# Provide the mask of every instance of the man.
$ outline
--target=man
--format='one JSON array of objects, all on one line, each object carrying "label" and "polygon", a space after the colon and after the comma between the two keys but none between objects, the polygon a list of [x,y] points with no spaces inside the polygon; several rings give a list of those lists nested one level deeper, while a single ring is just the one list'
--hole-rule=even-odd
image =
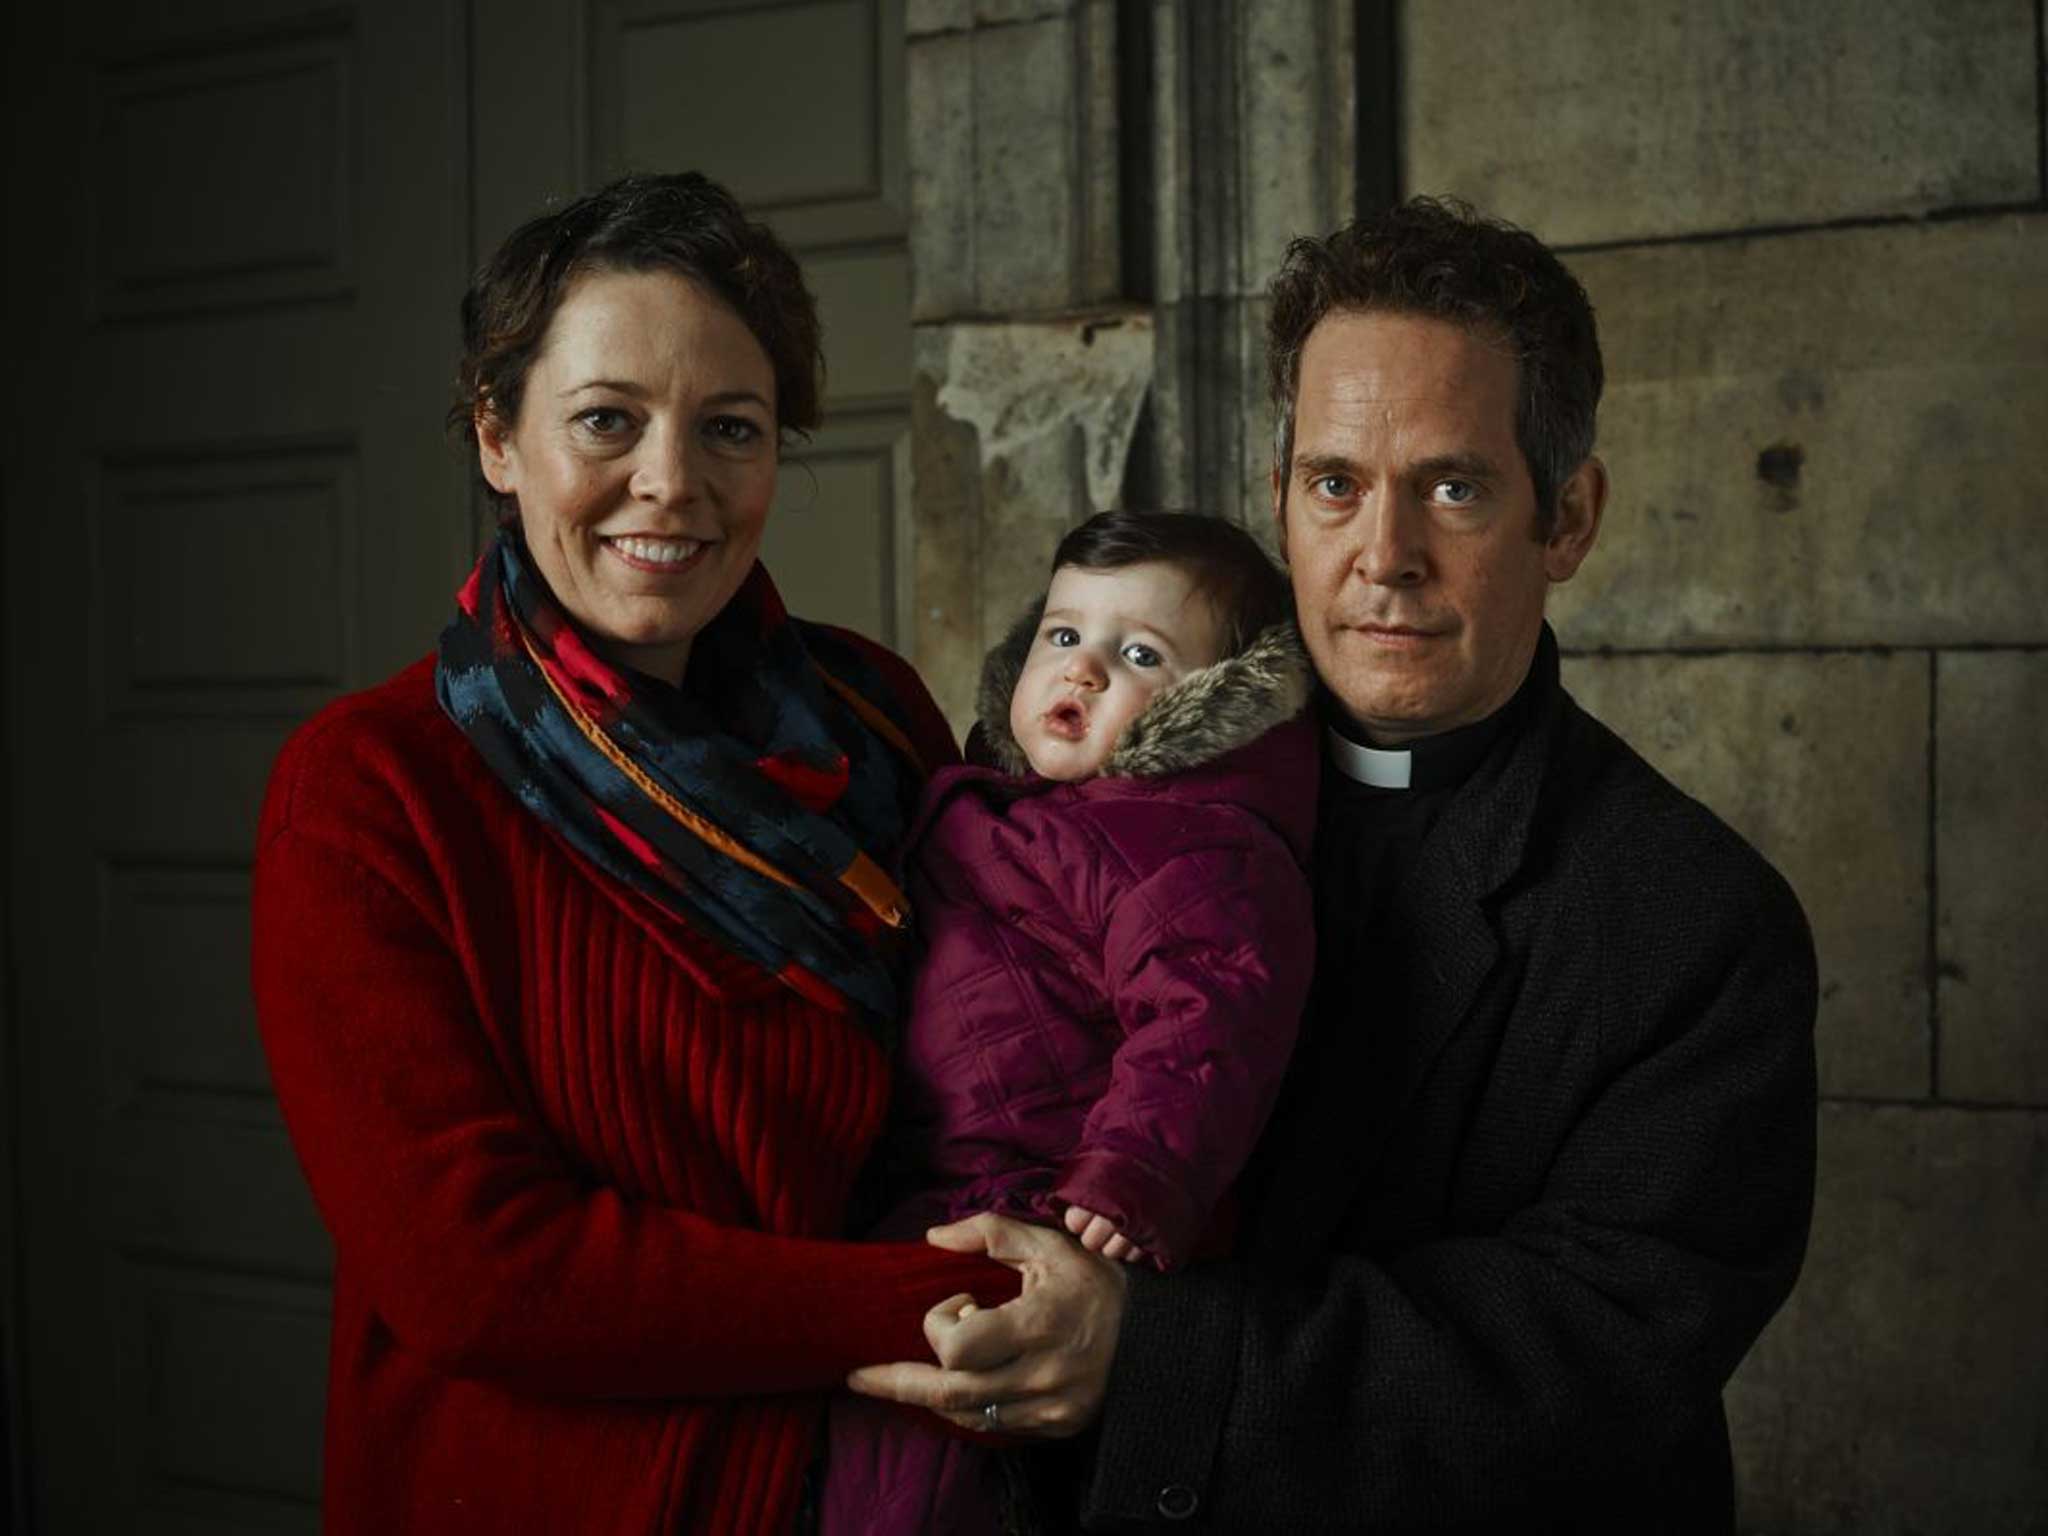
[{"label": "man", "polygon": [[1606,472],[1591,450],[1602,372],[1591,309],[1580,286],[1534,237],[1451,206],[1419,200],[1292,249],[1273,289],[1268,362],[1280,419],[1274,510],[1330,732],[1318,836],[1319,976],[1289,1084],[1250,1173],[1240,1259],[1163,1277],[1107,1264],[1055,1233],[983,1215],[934,1235],[948,1247],[983,1248],[1024,1271],[1023,1296],[998,1310],[936,1311],[927,1327],[943,1366],[894,1365],[857,1374],[854,1386],[937,1408],[962,1425],[1053,1438],[1091,1432],[1080,1514],[1092,1529],[1192,1519],[1218,1530],[1730,1531],[1734,1498],[1721,1388],[1794,1282],[1810,1219],[1814,1125],[1814,957],[1797,900],[1761,857],[1570,701],[1542,610],[1549,585],[1571,578],[1595,543],[1606,498]]}]

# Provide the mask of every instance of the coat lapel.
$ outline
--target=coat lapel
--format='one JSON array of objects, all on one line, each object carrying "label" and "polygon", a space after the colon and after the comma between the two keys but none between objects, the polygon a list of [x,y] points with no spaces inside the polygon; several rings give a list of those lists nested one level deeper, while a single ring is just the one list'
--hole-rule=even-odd
[{"label": "coat lapel", "polygon": [[1322,1253],[1361,1188],[1389,1153],[1388,1144],[1434,1063],[1470,1015],[1500,956],[1500,944],[1486,903],[1513,878],[1524,862],[1563,705],[1554,637],[1546,624],[1534,662],[1529,722],[1475,772],[1432,830],[1397,904],[1398,952],[1412,957],[1400,986],[1358,999],[1357,1014],[1324,1006],[1319,1026],[1324,1032],[1280,1117],[1255,1238],[1260,1260],[1292,1269]]},{"label": "coat lapel", "polygon": [[1371,1149],[1361,1161],[1361,1173],[1371,1172],[1385,1154],[1387,1142],[1445,1045],[1469,1017],[1480,989],[1500,957],[1499,941],[1487,909],[1487,901],[1511,881],[1524,862],[1562,705],[1555,638],[1546,624],[1533,661],[1528,721],[1505,748],[1480,766],[1450,804],[1425,842],[1396,913],[1406,951],[1415,957],[1409,972],[1406,1018],[1389,1021],[1387,1052],[1375,1056],[1384,1080],[1374,1085],[1375,1121],[1367,1129]]}]

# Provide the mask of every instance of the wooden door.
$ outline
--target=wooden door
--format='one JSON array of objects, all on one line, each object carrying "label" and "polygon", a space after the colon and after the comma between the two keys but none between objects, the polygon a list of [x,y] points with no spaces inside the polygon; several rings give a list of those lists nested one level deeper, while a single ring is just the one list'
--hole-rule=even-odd
[{"label": "wooden door", "polygon": [[384,676],[431,644],[470,542],[463,471],[441,435],[453,310],[466,259],[464,5],[413,0],[191,0],[176,7],[98,2],[14,9],[9,50],[8,401],[4,456],[13,1090],[18,1166],[17,1424],[30,1529],[46,1533],[315,1531],[331,1255],[280,1124],[248,1003],[248,875],[260,789],[283,736],[324,699]]},{"label": "wooden door", "polygon": [[322,701],[381,678],[431,647],[475,542],[464,462],[441,435],[465,273],[521,217],[624,168],[701,168],[727,182],[799,249],[828,324],[828,426],[787,466],[765,553],[795,611],[905,638],[908,319],[900,1],[191,0],[179,7],[87,0],[14,13],[7,48],[10,200],[5,330],[16,346],[0,460],[8,612],[4,634],[11,878],[7,890],[15,1181],[11,1386],[28,1529],[45,1533],[315,1531],[331,1253],[282,1132],[247,1002],[248,865],[260,792],[278,744]]}]

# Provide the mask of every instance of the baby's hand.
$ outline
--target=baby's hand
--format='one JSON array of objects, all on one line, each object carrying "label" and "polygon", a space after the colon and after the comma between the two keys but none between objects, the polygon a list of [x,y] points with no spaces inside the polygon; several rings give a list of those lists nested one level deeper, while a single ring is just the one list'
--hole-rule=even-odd
[{"label": "baby's hand", "polygon": [[1068,1205],[1064,1218],[1067,1229],[1077,1237],[1084,1248],[1092,1252],[1101,1252],[1106,1258],[1134,1264],[1144,1259],[1144,1250],[1122,1234],[1109,1219],[1075,1205]]}]

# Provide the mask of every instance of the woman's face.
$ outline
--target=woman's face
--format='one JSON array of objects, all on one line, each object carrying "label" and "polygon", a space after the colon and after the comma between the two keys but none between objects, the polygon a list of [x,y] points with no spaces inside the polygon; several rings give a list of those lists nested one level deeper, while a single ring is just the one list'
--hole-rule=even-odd
[{"label": "woman's face", "polygon": [[769,357],[735,312],[695,282],[674,272],[599,271],[576,278],[558,306],[528,374],[518,420],[508,426],[486,412],[477,423],[482,470],[491,487],[515,499],[528,548],[554,595],[611,659],[672,682],[680,681],[693,638],[728,603],[756,559],[777,477],[775,380]]}]

